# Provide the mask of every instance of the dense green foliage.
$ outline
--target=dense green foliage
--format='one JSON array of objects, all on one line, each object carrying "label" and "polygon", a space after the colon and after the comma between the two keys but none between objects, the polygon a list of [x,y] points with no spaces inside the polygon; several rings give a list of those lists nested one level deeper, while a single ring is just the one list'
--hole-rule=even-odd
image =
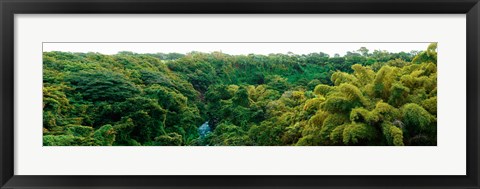
[{"label": "dense green foliage", "polygon": [[[43,52],[43,145],[124,145],[209,145],[213,146],[224,145],[284,146],[291,145],[436,145],[437,63],[436,44],[431,44],[426,51],[406,53],[391,53],[377,50],[371,53],[365,48],[339,56],[332,57],[323,53],[314,53],[306,55],[284,54],[256,55],[230,55],[218,52],[210,53],[193,52],[186,54],[138,54],[124,51],[114,55],[88,53]],[[213,131],[201,136],[198,129],[206,120]]]}]

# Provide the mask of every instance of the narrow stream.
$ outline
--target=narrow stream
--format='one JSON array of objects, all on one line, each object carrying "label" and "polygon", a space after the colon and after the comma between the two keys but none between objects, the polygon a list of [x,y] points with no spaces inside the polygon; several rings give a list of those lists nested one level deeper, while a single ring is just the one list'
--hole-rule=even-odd
[{"label": "narrow stream", "polygon": [[201,125],[198,129],[198,132],[200,136],[200,138],[205,138],[206,135],[211,132],[211,127],[209,125],[207,120],[206,122]]}]

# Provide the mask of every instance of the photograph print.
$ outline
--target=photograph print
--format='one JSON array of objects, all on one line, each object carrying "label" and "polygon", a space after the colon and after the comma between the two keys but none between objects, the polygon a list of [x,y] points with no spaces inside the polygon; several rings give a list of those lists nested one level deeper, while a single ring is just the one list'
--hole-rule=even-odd
[{"label": "photograph print", "polygon": [[272,43],[188,43],[184,42],[172,43],[153,42],[145,43],[66,43],[44,42],[43,47],[43,146],[437,146],[437,43],[313,43],[276,42]]}]

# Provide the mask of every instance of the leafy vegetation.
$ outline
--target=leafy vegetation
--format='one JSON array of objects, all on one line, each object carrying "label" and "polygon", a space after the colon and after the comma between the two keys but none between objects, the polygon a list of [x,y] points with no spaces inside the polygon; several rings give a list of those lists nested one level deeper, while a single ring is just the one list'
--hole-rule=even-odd
[{"label": "leafy vegetation", "polygon": [[[263,146],[362,145],[436,145],[437,63],[436,43],[432,43],[424,52],[392,53],[377,50],[371,53],[365,48],[332,57],[324,53],[314,53],[303,55],[292,54],[248,55],[230,55],[219,52],[208,53],[196,52],[185,54],[174,53],[142,54],[123,52],[113,55],[95,53],[43,52],[43,144],[47,146],[90,146],[94,145],[105,146],[115,145],[120,146],[148,145],[161,146],[202,145]],[[207,120],[210,131],[199,132],[199,127]]]}]

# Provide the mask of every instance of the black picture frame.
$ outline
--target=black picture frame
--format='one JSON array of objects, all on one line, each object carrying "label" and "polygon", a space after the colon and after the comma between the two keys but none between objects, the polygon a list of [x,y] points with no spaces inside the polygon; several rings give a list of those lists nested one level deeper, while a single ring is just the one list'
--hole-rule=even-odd
[{"label": "black picture frame", "polygon": [[[456,188],[469,189],[480,188],[479,179],[479,131],[478,127],[479,105],[478,96],[479,74],[479,13],[480,7],[479,0],[321,0],[136,0],[25,0],[0,0],[1,39],[0,54],[1,59],[0,76],[0,159],[0,188],[183,188],[319,188],[447,188]],[[418,176],[414,175],[406,176],[296,176],[220,176],[93,176],[34,176],[14,175],[14,14],[39,14],[70,14],[74,13],[83,14],[95,13],[106,14],[187,13],[251,13],[266,14],[273,13],[288,14],[297,13],[316,14],[329,13],[338,14],[342,13],[403,14],[415,13],[426,14],[466,14],[467,18],[467,117],[467,176]]]}]

